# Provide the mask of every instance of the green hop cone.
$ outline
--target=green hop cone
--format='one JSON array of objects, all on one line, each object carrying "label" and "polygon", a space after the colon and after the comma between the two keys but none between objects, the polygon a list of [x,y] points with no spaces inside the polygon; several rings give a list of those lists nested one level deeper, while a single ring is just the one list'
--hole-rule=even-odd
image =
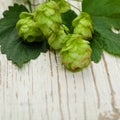
[{"label": "green hop cone", "polygon": [[65,25],[61,25],[63,26],[59,26],[61,27],[57,30],[59,31],[53,32],[52,33],[50,36],[48,40],[48,42],[51,48],[56,49],[54,50],[58,50],[62,48],[64,41],[65,37],[66,38],[68,30],[69,31],[67,27]]},{"label": "green hop cone", "polygon": [[56,3],[58,4],[60,13],[64,13],[68,11],[69,9],[70,11],[70,4],[64,0],[60,0]]},{"label": "green hop cone", "polygon": [[72,71],[75,71],[83,69],[83,68],[88,66],[91,60],[91,54],[92,50],[90,46],[88,41],[84,40],[81,36],[82,35],[76,34],[71,34],[67,36],[65,40],[64,44],[60,52],[62,58],[62,62],[66,67],[68,69]]},{"label": "green hop cone", "polygon": [[16,27],[18,31],[19,36],[21,36],[25,41],[29,42],[33,42],[37,40],[36,38],[40,36],[41,36],[42,33],[41,32],[37,25],[33,19],[33,13],[23,12],[20,14],[20,19],[18,21],[16,25]]},{"label": "green hop cone", "polygon": [[79,16],[78,16],[73,20],[72,24],[74,28],[74,32],[75,34],[79,34],[82,35],[83,38],[88,40],[92,38],[92,33],[94,32],[93,27],[92,21],[90,15],[88,13],[82,12],[81,12]]},{"label": "green hop cone", "polygon": [[54,32],[59,29],[60,25],[61,23],[62,25],[62,22],[61,15],[59,11],[59,7],[57,3],[54,1],[49,1],[51,2],[46,2],[41,4],[36,7],[35,12],[34,20],[36,21],[39,27],[43,33],[44,35],[48,37],[52,32]]}]

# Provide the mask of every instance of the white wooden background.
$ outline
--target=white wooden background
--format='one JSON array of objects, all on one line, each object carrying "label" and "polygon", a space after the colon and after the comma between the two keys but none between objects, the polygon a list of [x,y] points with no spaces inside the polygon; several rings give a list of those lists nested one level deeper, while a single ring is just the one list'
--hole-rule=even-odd
[{"label": "white wooden background", "polygon": [[[0,120],[120,120],[120,58],[114,57],[106,53],[103,54],[101,61],[97,64],[93,63],[87,68],[80,72],[74,73],[70,72],[63,67],[60,62],[60,57],[58,54],[47,52],[46,54],[42,54],[38,59],[34,60],[27,64],[21,69],[19,69],[9,61],[7,60],[5,55],[0,54]],[[6,9],[8,5],[12,5],[12,0],[0,0],[0,17],[2,17],[2,12]],[[79,3],[73,3],[77,5]]]}]

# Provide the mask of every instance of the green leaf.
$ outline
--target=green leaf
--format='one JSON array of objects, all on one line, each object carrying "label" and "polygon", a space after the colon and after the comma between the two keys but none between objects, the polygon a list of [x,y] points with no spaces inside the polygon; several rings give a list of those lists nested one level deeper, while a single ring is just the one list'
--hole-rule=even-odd
[{"label": "green leaf", "polygon": [[77,17],[77,14],[72,10],[71,10],[67,11],[67,12],[62,14],[62,18],[63,24],[67,26],[69,29],[71,34],[73,32],[73,28],[72,23],[73,19]]},{"label": "green leaf", "polygon": [[92,51],[91,60],[97,63],[97,61],[98,63],[101,58],[101,55],[103,51],[103,43],[102,42],[103,38],[101,38],[99,34],[95,31],[93,37],[93,38],[90,43],[90,45],[92,49]]},{"label": "green leaf", "polygon": [[[98,40],[99,41],[101,41],[103,45],[103,49],[104,49],[108,52],[112,54],[120,56],[120,34],[117,34],[113,32],[112,28],[120,29],[120,0],[100,0],[102,1],[94,0],[83,0],[82,5],[82,7],[83,11],[89,13],[91,15],[93,22],[95,31],[98,33],[99,33]],[[98,43],[93,41],[97,40],[95,39],[93,39],[92,47],[93,46],[97,46]],[[96,54],[100,54],[97,56],[100,56],[101,52],[99,53],[96,52]],[[97,59],[100,59],[100,57],[97,57]],[[94,58],[93,60],[95,61]]]},{"label": "green leaf", "polygon": [[2,53],[7,55],[7,58],[17,65],[17,66],[21,67],[24,63],[28,62],[29,60],[37,58],[39,56],[40,52],[46,52],[47,50],[47,42],[45,39],[43,42],[37,43],[27,43],[23,42],[22,37],[21,39],[18,35],[18,30],[17,32],[15,25],[16,27],[16,22],[17,22],[19,18],[19,14],[24,11],[29,11],[22,5],[14,4],[14,6],[10,6],[8,10],[3,13],[4,19],[3,17],[0,21],[0,39],[1,51]]}]

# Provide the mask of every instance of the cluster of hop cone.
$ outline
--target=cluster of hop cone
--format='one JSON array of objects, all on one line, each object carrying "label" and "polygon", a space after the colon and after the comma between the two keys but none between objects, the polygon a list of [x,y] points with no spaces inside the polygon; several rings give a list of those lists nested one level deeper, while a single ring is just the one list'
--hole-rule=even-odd
[{"label": "cluster of hop cone", "polygon": [[92,38],[93,28],[92,22],[90,17],[89,14],[88,14],[84,12],[80,12],[80,16],[79,14],[72,22],[72,25],[74,29],[72,34],[70,33],[68,28],[64,25],[62,21],[61,14],[66,12],[66,11],[70,10],[70,4],[67,2],[63,0],[61,0],[57,2],[53,1],[41,3],[41,4],[37,6],[33,13],[26,12],[22,12],[20,15],[20,18],[16,25],[16,29],[17,28],[19,32],[18,33],[24,40],[28,42],[32,42],[40,41],[42,40],[36,38],[44,37],[47,38],[48,42],[48,43],[52,49],[59,51],[61,56],[62,62],[66,67],[68,69],[72,71],[77,71],[82,69],[83,68],[88,66],[91,60],[91,54],[92,50],[89,44],[90,42],[88,41]]}]

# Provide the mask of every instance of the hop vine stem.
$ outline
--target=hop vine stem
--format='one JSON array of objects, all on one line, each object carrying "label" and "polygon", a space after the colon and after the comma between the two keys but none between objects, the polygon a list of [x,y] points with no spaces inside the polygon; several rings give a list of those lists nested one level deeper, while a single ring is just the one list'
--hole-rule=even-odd
[{"label": "hop vine stem", "polygon": [[32,12],[32,4],[30,0],[28,0],[28,5],[31,12]]},{"label": "hop vine stem", "polygon": [[27,4],[29,8],[30,12],[32,12],[32,4],[30,0],[24,0],[24,4]]},{"label": "hop vine stem", "polygon": [[81,10],[72,4],[68,2],[70,5],[71,6],[80,12],[81,12]]},{"label": "hop vine stem", "polygon": [[[30,3],[32,2],[29,0],[27,0],[27,3],[31,12],[32,12],[32,6],[36,6],[40,4],[39,3],[37,4]],[[72,4],[68,2],[70,5],[71,6],[80,12],[81,12],[81,10]],[[47,0],[44,2],[48,2],[52,0]]]}]

